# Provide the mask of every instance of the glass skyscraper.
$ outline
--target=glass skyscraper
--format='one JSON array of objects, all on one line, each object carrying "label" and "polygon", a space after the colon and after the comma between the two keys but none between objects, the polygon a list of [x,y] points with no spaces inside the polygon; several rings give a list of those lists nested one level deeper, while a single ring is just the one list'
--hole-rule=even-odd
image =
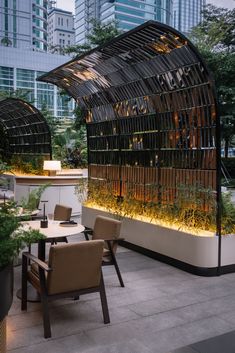
[{"label": "glass skyscraper", "polygon": [[19,48],[40,50],[45,51],[47,50],[47,18],[48,0],[26,0],[22,1],[14,0],[0,0],[0,7],[1,20],[0,25],[0,42],[5,45]]},{"label": "glass skyscraper", "polygon": [[192,27],[196,26],[202,19],[202,11],[207,1],[203,0],[174,0],[173,3],[173,21],[172,26],[181,32],[185,34],[189,33]]},{"label": "glass skyscraper", "polygon": [[89,32],[91,28],[90,20],[93,18],[98,19],[104,22],[112,20],[117,20],[119,28],[125,31],[129,30],[149,20],[155,20],[170,25],[172,24],[172,20],[173,0],[96,0],[76,0],[75,5],[75,32],[76,38],[75,40],[77,44],[83,44],[86,40],[86,36]]},{"label": "glass skyscraper", "polygon": [[48,71],[68,61],[69,57],[60,55],[34,51],[29,51],[21,49],[9,47],[4,47],[2,46],[0,50],[0,91],[5,91],[10,92],[18,90],[28,91],[28,100],[39,109],[41,109],[46,106],[53,116],[60,117],[72,117],[74,106],[74,101],[72,100],[68,102],[67,96],[64,95],[60,96],[60,89],[53,85],[41,82],[37,82],[36,79],[47,71]]},{"label": "glass skyscraper", "polygon": [[74,101],[68,102],[67,97],[60,95],[60,90],[55,86],[36,81],[36,78],[41,75],[46,71],[50,70],[70,60],[70,57],[47,53],[47,29],[48,23],[47,18],[48,0],[0,0],[0,91],[4,91],[11,92],[20,89],[28,92],[30,101],[39,109],[46,106],[51,113],[57,117],[65,117],[73,115]]}]

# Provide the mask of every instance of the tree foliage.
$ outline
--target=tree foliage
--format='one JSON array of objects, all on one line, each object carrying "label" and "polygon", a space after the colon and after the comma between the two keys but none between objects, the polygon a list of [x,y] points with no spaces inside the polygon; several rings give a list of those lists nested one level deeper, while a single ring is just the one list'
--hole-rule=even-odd
[{"label": "tree foliage", "polygon": [[75,56],[80,55],[86,52],[91,49],[91,46],[88,44],[84,44],[82,45],[77,45],[69,46],[65,48],[64,49],[64,53],[67,54],[72,54],[72,56]]},{"label": "tree foliage", "polygon": [[8,46],[6,47],[12,46],[12,41],[7,37],[5,37],[1,39],[1,44],[4,46]]},{"label": "tree foliage", "polygon": [[230,52],[234,52],[235,44],[235,9],[231,10],[224,8],[213,6],[215,5],[208,4],[205,8],[203,12],[203,21],[197,26],[192,30],[191,37],[197,46],[202,50],[209,50],[213,52],[223,51]]},{"label": "tree foliage", "polygon": [[209,4],[205,9],[203,15],[204,20],[192,30],[191,37],[192,40],[198,48],[214,77],[219,105],[219,112],[221,119],[221,136],[225,149],[225,155],[227,158],[228,152],[228,148],[233,145],[235,130],[235,81],[231,78],[234,76],[235,68],[235,9],[231,10],[214,6]]},{"label": "tree foliage", "polygon": [[46,120],[50,130],[51,137],[53,138],[56,132],[56,130],[58,123],[58,119],[53,116],[49,110],[46,103],[43,103],[41,110],[40,110],[45,119]]},{"label": "tree foliage", "polygon": [[115,37],[122,33],[122,32],[117,26],[117,22],[115,21],[111,21],[104,23],[103,24],[100,20],[94,19],[93,18],[90,22],[91,30],[89,34],[87,35],[86,39],[86,43],[81,45],[76,45],[67,47],[64,51],[68,54],[72,54],[75,56],[80,55],[100,45],[102,45],[106,43]]},{"label": "tree foliage", "polygon": [[118,28],[117,26],[117,22],[116,21],[112,21],[104,23],[101,23],[101,21],[92,18],[91,22],[92,28],[91,32],[87,36],[88,43],[90,43],[91,47],[95,47],[106,43],[117,36],[122,33]]},{"label": "tree foliage", "polygon": [[8,98],[16,98],[21,99],[29,103],[33,104],[33,100],[31,98],[32,92],[31,90],[23,89],[15,89],[17,90],[12,90],[8,91],[4,90],[0,90],[0,100]]}]

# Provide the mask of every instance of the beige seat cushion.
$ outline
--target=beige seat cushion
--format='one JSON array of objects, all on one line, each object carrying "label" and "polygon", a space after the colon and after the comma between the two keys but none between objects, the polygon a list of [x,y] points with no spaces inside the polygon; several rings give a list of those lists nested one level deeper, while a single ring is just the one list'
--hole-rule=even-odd
[{"label": "beige seat cushion", "polygon": [[[89,242],[86,241],[77,243],[73,243],[61,245],[52,245],[50,248],[48,266],[52,269],[48,274],[46,271],[47,286],[48,294],[53,294],[64,293],[98,286],[100,282],[102,258],[104,245],[104,240],[97,240]],[[28,272],[28,275],[31,281],[36,288],[40,288],[39,279],[39,269],[37,263],[32,263]]]},{"label": "beige seat cushion", "polygon": [[[108,240],[114,239],[118,239],[120,235],[121,224],[123,224],[118,220],[107,217],[101,216],[97,216],[95,222],[93,232],[92,239],[110,239]],[[111,244],[113,253],[115,253],[117,249],[117,242],[113,242],[115,243]],[[108,252],[108,247],[106,242],[105,244],[105,248]],[[106,252],[103,256],[108,256]]]},{"label": "beige seat cushion", "polygon": [[77,290],[85,288],[97,287],[100,282],[102,258],[104,243],[101,239],[96,241],[88,242],[86,241],[82,242],[51,246],[49,256],[49,267],[53,269],[48,274],[47,280],[48,292],[50,294],[63,293]]},{"label": "beige seat cushion", "polygon": [[54,214],[54,220],[69,221],[71,217],[72,209],[73,208],[63,205],[57,204],[55,205]]}]

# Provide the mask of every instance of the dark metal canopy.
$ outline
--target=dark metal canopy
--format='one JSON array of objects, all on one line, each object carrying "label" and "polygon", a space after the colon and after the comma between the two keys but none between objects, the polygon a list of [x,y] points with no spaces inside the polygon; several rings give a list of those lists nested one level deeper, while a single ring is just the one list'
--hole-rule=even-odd
[{"label": "dark metal canopy", "polygon": [[64,89],[82,105],[90,109],[103,105],[112,104],[134,98],[158,93],[163,95],[168,92],[174,92],[192,86],[197,86],[208,82],[208,75],[207,70],[194,46],[181,34],[172,28],[168,26],[152,21],[150,21],[114,39],[107,44],[94,49],[86,54],[80,56],[40,77],[39,81],[49,82],[58,86]]},{"label": "dark metal canopy", "polygon": [[9,157],[16,155],[34,155],[32,156],[43,155],[49,157],[51,156],[51,137],[49,127],[45,119],[38,109],[23,100],[14,98],[8,98],[0,101],[0,134],[1,138],[0,145],[0,152],[2,156]]}]

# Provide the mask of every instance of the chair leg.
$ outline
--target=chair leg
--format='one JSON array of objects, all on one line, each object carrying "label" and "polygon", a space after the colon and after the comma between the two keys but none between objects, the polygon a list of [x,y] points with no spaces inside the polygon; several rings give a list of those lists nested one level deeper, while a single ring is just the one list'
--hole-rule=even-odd
[{"label": "chair leg", "polygon": [[51,336],[51,329],[50,320],[49,309],[47,292],[46,285],[46,281],[45,274],[43,269],[39,267],[39,271],[40,287],[40,294],[42,306],[43,316],[44,336],[46,338],[50,338]]},{"label": "chair leg", "polygon": [[23,254],[22,259],[22,272],[21,289],[21,310],[27,310],[27,275],[28,259]]},{"label": "chair leg", "polygon": [[112,261],[113,263],[118,277],[121,287],[124,287],[124,283],[122,277],[117,263],[116,258],[111,248],[111,247],[109,248],[111,255]]},{"label": "chair leg", "polygon": [[48,300],[46,295],[41,293],[41,299],[43,315],[43,319],[44,333],[44,337],[46,338],[50,338],[51,336],[51,331],[50,320],[49,309]]},{"label": "chair leg", "polygon": [[105,325],[106,324],[110,323],[110,321],[108,305],[107,301],[105,288],[103,278],[102,269],[101,272],[100,289],[100,296],[102,308],[103,316]]},{"label": "chair leg", "polygon": [[115,267],[116,272],[120,283],[121,287],[124,287],[124,282],[123,282],[121,274],[116,260],[115,254],[113,252],[112,247],[110,243],[111,242],[107,242],[108,248],[109,249],[112,261],[112,263]]}]

